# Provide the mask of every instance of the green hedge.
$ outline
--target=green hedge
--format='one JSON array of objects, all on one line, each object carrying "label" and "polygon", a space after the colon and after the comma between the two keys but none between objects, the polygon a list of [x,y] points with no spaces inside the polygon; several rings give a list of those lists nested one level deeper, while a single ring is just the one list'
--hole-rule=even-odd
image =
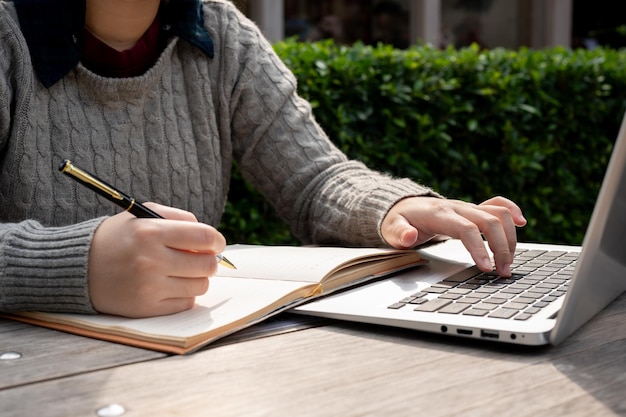
[{"label": "green hedge", "polygon": [[[530,224],[519,232],[519,240],[574,244],[581,242],[626,105],[626,53],[614,50],[492,50],[482,51],[475,47],[443,50],[422,46],[403,51],[384,46],[371,47],[358,44],[348,48],[330,43],[302,43],[288,41],[275,45],[275,50],[298,78],[300,94],[313,104],[315,116],[334,142],[351,157],[363,161],[373,168],[413,179],[431,186],[448,197],[478,202],[495,195],[504,195],[520,203]],[[232,185],[231,197],[221,227],[229,242],[280,243],[296,243],[285,226],[258,194],[242,181],[237,172]]]}]

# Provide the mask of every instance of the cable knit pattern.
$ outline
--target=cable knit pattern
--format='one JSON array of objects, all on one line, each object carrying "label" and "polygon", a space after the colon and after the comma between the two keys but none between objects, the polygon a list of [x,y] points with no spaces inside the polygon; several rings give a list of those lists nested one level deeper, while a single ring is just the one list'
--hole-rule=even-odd
[{"label": "cable knit pattern", "polygon": [[92,235],[102,219],[118,211],[115,206],[58,173],[58,164],[66,157],[142,201],[153,201],[189,210],[205,223],[218,225],[225,206],[233,159],[238,161],[246,178],[266,197],[304,243],[335,244],[363,246],[384,245],[379,225],[390,206],[403,197],[415,195],[437,195],[429,189],[404,179],[395,179],[369,170],[361,163],[348,160],[328,139],[314,119],[309,104],[296,95],[296,81],[255,26],[226,0],[203,0],[204,21],[216,47],[214,60],[182,39],[172,38],[156,64],[142,76],[122,79],[103,78],[80,65],[47,90],[37,79],[11,2],[0,1],[0,215],[0,310],[9,311],[31,309],[93,313],[87,290],[87,260]]}]

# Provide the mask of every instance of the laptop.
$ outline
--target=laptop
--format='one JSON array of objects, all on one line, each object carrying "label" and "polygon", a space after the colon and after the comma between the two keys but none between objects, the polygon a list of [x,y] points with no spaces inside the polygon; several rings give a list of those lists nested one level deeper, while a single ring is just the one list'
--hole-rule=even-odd
[{"label": "laptop", "polygon": [[318,299],[290,310],[295,313],[344,320],[405,328],[448,335],[527,345],[556,345],[560,343],[626,290],[626,160],[626,118],[625,114],[604,179],[581,247],[556,245],[518,243],[512,277],[503,278],[494,273],[483,273],[478,270],[460,241],[451,239],[419,250],[421,255],[430,261],[426,264],[359,287]]}]

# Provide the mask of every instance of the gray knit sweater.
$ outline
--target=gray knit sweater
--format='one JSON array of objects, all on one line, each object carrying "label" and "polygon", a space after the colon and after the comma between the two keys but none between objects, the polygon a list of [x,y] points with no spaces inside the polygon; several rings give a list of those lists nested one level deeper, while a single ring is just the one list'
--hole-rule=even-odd
[{"label": "gray knit sweater", "polygon": [[218,225],[225,206],[233,161],[238,161],[246,178],[261,192],[304,243],[384,246],[379,230],[381,221],[392,204],[405,196],[435,194],[429,189],[404,179],[393,179],[369,170],[359,162],[349,161],[329,140],[314,120],[309,104],[297,96],[295,79],[256,28],[227,1],[204,0],[204,22],[216,46],[213,60],[178,37],[171,40],[155,65],[141,77],[118,79],[98,77],[80,64],[47,90],[35,75],[12,3],[0,2],[0,311],[32,310],[95,313],[88,297],[87,271],[89,247],[95,230],[103,219],[119,211],[114,205],[58,173],[57,166],[66,157],[142,201],[152,201],[188,210],[208,224]]}]

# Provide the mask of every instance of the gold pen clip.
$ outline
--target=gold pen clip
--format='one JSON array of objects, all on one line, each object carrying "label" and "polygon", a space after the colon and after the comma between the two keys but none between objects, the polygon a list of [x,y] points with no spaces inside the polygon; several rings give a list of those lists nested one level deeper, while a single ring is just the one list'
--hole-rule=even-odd
[{"label": "gold pen clip", "polygon": [[112,188],[78,168],[73,165],[70,160],[65,160],[61,170],[62,172],[73,176],[79,180],[83,182],[99,189],[108,194],[112,197],[119,200],[123,200],[123,196],[116,190]]}]

